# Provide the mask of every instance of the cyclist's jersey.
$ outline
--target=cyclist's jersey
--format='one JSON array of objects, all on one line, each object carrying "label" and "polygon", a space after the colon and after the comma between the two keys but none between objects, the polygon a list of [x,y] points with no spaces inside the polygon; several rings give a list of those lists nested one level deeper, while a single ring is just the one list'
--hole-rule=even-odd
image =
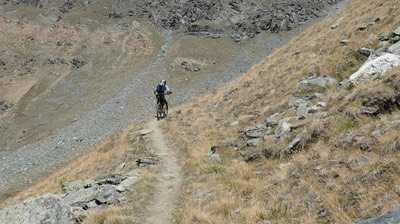
[{"label": "cyclist's jersey", "polygon": [[166,85],[162,86],[164,85],[158,84],[155,89],[155,91],[159,94],[165,94],[165,93],[170,91],[168,86]]}]

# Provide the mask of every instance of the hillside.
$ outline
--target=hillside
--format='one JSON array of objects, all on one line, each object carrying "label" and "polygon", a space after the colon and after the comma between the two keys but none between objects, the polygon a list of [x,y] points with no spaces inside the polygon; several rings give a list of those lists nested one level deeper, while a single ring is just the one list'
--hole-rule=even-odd
[{"label": "hillside", "polygon": [[[399,39],[393,32],[400,26],[399,1],[355,1],[350,2],[343,10],[322,22],[314,25],[241,76],[210,95],[203,96],[178,108],[165,124],[165,128],[185,157],[183,161],[183,170],[185,177],[183,200],[177,215],[182,223],[349,223],[383,214],[395,208],[400,202],[398,191],[399,177],[399,104],[399,68],[390,69],[377,76],[378,72],[370,73],[374,78],[349,81],[349,77],[359,69],[368,59],[372,60],[380,55]],[[382,223],[378,220],[367,223]]]},{"label": "hillside", "polygon": [[[1,108],[0,140],[5,143],[0,152],[1,169],[0,190],[3,208],[31,197],[40,197],[36,201],[60,200],[54,204],[67,211],[69,221],[89,223],[150,223],[154,220],[172,220],[169,216],[151,219],[158,208],[158,196],[164,200],[161,204],[170,212],[176,205],[172,223],[350,223],[384,214],[400,204],[398,163],[399,159],[400,60],[396,46],[400,38],[400,2],[353,0],[327,18],[314,22],[308,27],[300,25],[323,15],[328,6],[336,1],[310,1],[303,2],[311,7],[283,17],[281,10],[305,9],[302,2],[295,4],[290,1],[254,1],[250,4],[243,1],[207,1],[198,5],[191,1],[133,1],[137,7],[117,1],[100,3],[71,1],[50,3],[46,1],[3,1],[0,39],[10,44],[2,46]],[[168,117],[159,123],[168,139],[163,141],[157,126],[146,119],[152,111],[151,90],[161,77],[165,77],[177,91],[170,99],[174,106]],[[63,203],[79,192],[90,190],[93,185],[104,190],[103,195],[72,206],[74,211]],[[182,178],[175,171],[167,172],[176,163],[181,165]],[[170,155],[171,149],[180,155],[179,163]],[[88,12],[101,11],[99,18]],[[50,192],[59,196],[40,196]],[[174,198],[162,193],[172,191]],[[130,187],[121,183],[132,180]],[[19,167],[20,160],[27,163]]]},{"label": "hillside", "polygon": [[[77,157],[82,155],[95,145],[110,137],[133,122],[138,121],[153,112],[154,99],[152,93],[155,84],[163,78],[171,81],[175,90],[172,98],[174,105],[182,103],[195,95],[213,90],[248,69],[305,27],[304,23],[325,15],[333,1],[318,1],[309,8],[299,1],[289,5],[286,1],[271,1],[272,6],[256,2],[252,4],[221,1],[215,12],[213,1],[205,1],[203,5],[192,1],[168,1],[168,14],[164,15],[156,1],[147,2],[103,1],[99,2],[85,1],[7,1],[0,1],[1,45],[0,107],[0,163],[0,198],[6,198]],[[160,21],[177,20],[176,10],[188,16],[193,11],[189,22],[181,21],[178,27],[163,26]],[[288,32],[273,34],[267,28],[281,23],[278,30],[292,30]],[[217,30],[212,24],[219,27],[217,36],[204,35],[210,32],[204,29]],[[251,28],[251,36],[243,24],[253,23],[258,25]],[[285,20],[281,13],[287,13],[291,22]],[[261,22],[271,24],[261,30]],[[216,17],[217,12],[224,12],[222,17]],[[239,26],[245,29],[240,31],[234,26]],[[297,13],[294,7],[301,10]]]}]

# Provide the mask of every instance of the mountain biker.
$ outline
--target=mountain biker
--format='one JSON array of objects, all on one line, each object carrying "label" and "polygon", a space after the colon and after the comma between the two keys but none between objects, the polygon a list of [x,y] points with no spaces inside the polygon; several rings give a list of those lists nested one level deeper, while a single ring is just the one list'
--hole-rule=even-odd
[{"label": "mountain biker", "polygon": [[154,91],[155,96],[156,94],[157,101],[157,105],[160,102],[164,109],[164,105],[168,104],[167,103],[166,98],[165,100],[165,95],[167,95],[171,93],[170,89],[169,88],[166,83],[166,81],[164,78],[156,87]]}]

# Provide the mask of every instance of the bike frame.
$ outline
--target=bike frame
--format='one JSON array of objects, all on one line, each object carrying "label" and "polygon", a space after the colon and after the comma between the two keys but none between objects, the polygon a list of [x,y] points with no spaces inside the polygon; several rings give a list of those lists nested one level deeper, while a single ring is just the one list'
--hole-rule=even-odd
[{"label": "bike frame", "polygon": [[168,112],[168,103],[165,97],[165,94],[158,94],[157,97],[157,105],[156,114],[157,120],[159,120],[167,116]]}]

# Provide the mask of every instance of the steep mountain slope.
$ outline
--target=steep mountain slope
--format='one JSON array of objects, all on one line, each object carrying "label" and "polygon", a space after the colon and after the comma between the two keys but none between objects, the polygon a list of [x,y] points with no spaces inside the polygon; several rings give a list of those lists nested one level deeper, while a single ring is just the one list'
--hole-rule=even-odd
[{"label": "steep mountain slope", "polygon": [[[392,209],[400,203],[399,190],[399,156],[400,82],[398,56],[394,56],[395,62],[382,72],[369,72],[373,78],[357,81],[349,81],[349,77],[354,73],[368,60],[373,61],[383,53],[394,49],[393,44],[399,40],[397,32],[400,25],[400,1],[350,1],[347,7],[323,22],[314,25],[243,75],[212,94],[203,96],[177,109],[164,125],[185,157],[183,167],[186,179],[182,205],[177,215],[181,223],[348,223],[382,214]],[[378,64],[370,69],[384,67]]]},{"label": "steep mountain slope", "polygon": [[[222,1],[218,4],[230,12],[219,19],[204,16],[214,3],[210,0],[198,5],[195,1],[173,1],[167,11],[173,16],[164,18],[175,20],[177,15],[172,13],[178,6],[183,13],[194,9],[196,17],[191,17],[191,23],[181,22],[186,25],[172,31],[153,19],[159,15],[163,18],[163,11],[148,4],[148,14],[142,17],[122,12],[123,9],[136,9],[138,1],[35,1],[14,1],[0,0],[1,45],[0,106],[0,164],[0,198],[5,198],[42,177],[73,158],[81,155],[89,148],[114,134],[123,128],[153,112],[154,102],[152,90],[161,77],[173,81],[174,94],[172,98],[173,104],[181,103],[195,95],[213,90],[249,68],[301,30],[304,26],[297,26],[325,14],[329,5],[337,1],[312,1],[310,10],[298,0],[294,5],[276,1],[272,11],[267,10],[268,4],[247,4],[240,1]],[[260,31],[261,27],[251,25],[251,36],[246,25],[257,21],[252,16],[259,16],[266,24],[276,17],[273,24],[279,24],[286,19],[281,15],[287,12],[290,20],[281,24],[280,28],[293,31],[276,34]],[[223,35],[213,36],[204,36],[204,24],[212,23],[224,31]],[[257,14],[241,17],[242,12],[252,12],[255,6]],[[232,35],[240,31],[239,40]],[[302,9],[297,15],[293,7]],[[238,31],[234,26],[244,27]],[[202,27],[192,29],[196,24]],[[217,29],[211,25],[211,30]]]},{"label": "steep mountain slope", "polygon": [[[400,204],[400,173],[398,168],[400,143],[400,56],[396,56],[400,37],[400,1],[368,0],[353,0],[342,10],[312,26],[241,76],[217,89],[220,84],[246,70],[253,60],[243,61],[245,56],[259,56],[270,49],[256,49],[272,37],[262,32],[248,42],[234,44],[235,30],[228,30],[229,35],[216,39],[200,38],[179,33],[208,21],[202,20],[176,31],[157,35],[158,29],[140,20],[139,26],[122,23],[121,28],[134,26],[142,37],[135,47],[142,47],[137,59],[132,56],[126,60],[145,60],[138,69],[142,87],[148,82],[151,90],[153,82],[164,76],[176,81],[176,86],[182,90],[171,102],[181,102],[189,98],[186,93],[202,93],[190,102],[175,108],[167,119],[161,123],[169,136],[170,142],[183,156],[184,187],[181,197],[181,204],[175,216],[176,223],[349,223],[383,214]],[[118,165],[123,162],[132,169],[138,152],[154,157],[139,129],[143,124],[136,123],[124,133],[113,136],[110,141],[50,177],[53,189],[66,179],[82,178],[81,174],[98,177],[119,169]],[[155,181],[150,169],[145,171],[127,203],[96,213],[88,218],[88,223],[135,220],[125,214],[144,214],[143,210],[137,210],[157,189],[151,189]],[[127,18],[136,12],[114,7],[111,13],[112,20]],[[120,87],[116,98],[110,97],[112,103],[126,98],[126,93],[138,96],[130,88]],[[77,166],[86,162],[94,164],[89,157],[98,157],[96,163],[111,163],[110,167],[103,165]],[[22,197],[38,194],[41,185],[35,185],[34,190],[23,192]],[[216,28],[210,25],[207,29],[194,30],[199,34],[214,32]],[[171,1],[169,16],[175,21],[175,2]],[[136,69],[133,65],[123,67],[116,66],[115,71],[122,72],[126,69]],[[81,64],[71,58],[70,69]],[[122,100],[121,114],[128,103]],[[200,92],[192,90],[201,82]],[[361,78],[354,77],[369,69]],[[137,85],[132,79],[128,86]],[[102,65],[109,60],[99,60]],[[115,121],[125,121],[120,116]],[[159,72],[153,77],[148,77],[155,72]],[[228,67],[230,75],[224,72]]]}]

